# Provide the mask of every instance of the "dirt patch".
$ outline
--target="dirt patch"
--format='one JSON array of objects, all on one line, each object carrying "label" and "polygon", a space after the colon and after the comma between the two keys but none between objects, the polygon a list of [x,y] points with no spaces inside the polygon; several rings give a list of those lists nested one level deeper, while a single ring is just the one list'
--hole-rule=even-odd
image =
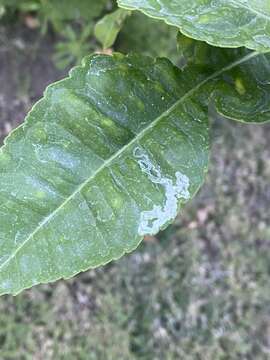
[{"label": "dirt patch", "polygon": [[1,86],[0,93],[0,142],[2,142],[3,138],[15,127],[22,122],[26,114],[31,107],[38,99],[42,97],[43,92],[47,85],[65,76],[67,72],[56,69],[51,59],[52,54],[55,41],[55,36],[50,33],[43,37],[39,30],[31,30],[21,24],[15,24],[10,27],[4,26],[0,26],[0,82]]}]

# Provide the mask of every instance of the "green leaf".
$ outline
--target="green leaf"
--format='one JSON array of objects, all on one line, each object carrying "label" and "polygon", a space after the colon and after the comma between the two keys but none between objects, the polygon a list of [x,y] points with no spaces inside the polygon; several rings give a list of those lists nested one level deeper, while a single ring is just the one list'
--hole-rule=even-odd
[{"label": "green leaf", "polygon": [[[78,272],[104,264],[136,248],[145,234],[155,234],[173,220],[181,206],[193,197],[203,183],[208,164],[208,110],[209,100],[215,103],[218,110],[230,117],[248,121],[265,121],[269,113],[269,103],[261,100],[262,92],[269,94],[270,73],[268,56],[248,53],[236,60],[241,52],[234,51],[234,56],[222,56],[223,62],[211,72],[208,67],[189,65],[182,71],[165,59],[154,60],[148,57],[115,55],[114,56],[94,55],[85,60],[82,67],[75,67],[68,78],[54,84],[46,90],[44,98],[36,104],[27,117],[25,123],[10,134],[0,152],[0,294],[8,293],[15,294],[36,284],[74,276]],[[257,88],[252,103],[256,107],[246,104],[246,95],[235,90],[234,76],[242,78],[250,69],[249,84],[253,90]],[[232,96],[236,96],[238,104],[237,109],[232,103]]]},{"label": "green leaf", "polygon": [[[216,110],[222,115],[230,119],[250,123],[262,123],[270,121],[270,105],[269,101],[270,91],[270,53],[259,54],[255,52],[251,53],[245,49],[218,49],[207,44],[207,43],[191,39],[179,33],[178,38],[178,45],[179,51],[186,63],[191,67],[196,67],[204,70],[206,72],[215,70],[216,83],[211,98],[213,100]],[[227,68],[227,64],[232,62],[241,54],[249,59],[244,66],[234,66],[234,69],[225,72],[226,76],[220,76],[220,66],[223,70]]]},{"label": "green leaf", "polygon": [[259,51],[266,51],[270,49],[270,4],[269,0],[218,0],[216,1],[210,0],[118,0],[119,6],[131,10],[139,10],[151,17],[161,19],[170,25],[177,26],[183,34],[195,39],[205,41],[212,45],[223,47],[240,47],[242,46]]},{"label": "green leaf", "polygon": [[126,18],[130,15],[130,11],[122,10],[123,9],[119,9],[110,14],[105,15],[102,19],[99,20],[95,27],[95,35],[102,45],[104,49],[111,47],[114,43],[116,39],[118,34],[122,27]]}]

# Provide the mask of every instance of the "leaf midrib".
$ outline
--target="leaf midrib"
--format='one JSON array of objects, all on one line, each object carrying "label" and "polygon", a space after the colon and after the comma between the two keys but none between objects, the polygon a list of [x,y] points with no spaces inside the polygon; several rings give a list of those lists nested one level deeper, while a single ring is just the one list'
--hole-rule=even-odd
[{"label": "leaf midrib", "polygon": [[197,90],[209,81],[215,78],[225,72],[261,54],[255,51],[230,64],[215,72],[211,75],[199,83],[178,100],[169,108],[160,115],[154,120],[137,135],[129,142],[120,149],[113,155],[109,159],[105,160],[103,164],[87,179],[79,186],[75,190],[72,194],[68,197],[48,216],[43,219],[35,229],[7,259],[0,266],[0,271],[7,265],[40,230],[55,217],[56,214],[70,201],[93,179],[104,169],[109,165],[130,147],[134,144],[139,140],[149,131],[164,117],[168,115],[180,104],[195,93]]}]

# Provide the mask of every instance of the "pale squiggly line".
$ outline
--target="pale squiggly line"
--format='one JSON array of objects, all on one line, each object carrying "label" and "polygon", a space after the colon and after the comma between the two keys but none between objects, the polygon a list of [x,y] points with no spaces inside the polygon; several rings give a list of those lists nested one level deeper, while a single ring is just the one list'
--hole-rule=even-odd
[{"label": "pale squiggly line", "polygon": [[163,226],[168,222],[176,217],[178,208],[178,199],[181,198],[187,200],[191,197],[188,189],[190,184],[188,177],[179,171],[175,172],[176,180],[175,184],[173,184],[173,180],[167,177],[163,177],[159,166],[155,166],[151,161],[148,155],[142,151],[138,146],[133,150],[133,154],[138,161],[138,163],[142,171],[147,174],[150,181],[156,184],[160,184],[164,187],[166,200],[164,206],[154,205],[152,210],[141,212],[138,234],[142,236],[147,235],[155,235],[160,229]]}]

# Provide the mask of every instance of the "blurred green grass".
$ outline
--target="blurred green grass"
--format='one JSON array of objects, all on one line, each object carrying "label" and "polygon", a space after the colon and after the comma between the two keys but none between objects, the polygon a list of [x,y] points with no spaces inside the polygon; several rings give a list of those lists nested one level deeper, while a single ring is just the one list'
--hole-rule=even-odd
[{"label": "blurred green grass", "polygon": [[[174,224],[154,238],[149,238],[143,242],[137,251],[105,267],[89,271],[70,280],[36,287],[14,298],[7,296],[0,298],[0,360],[42,359],[123,360],[167,360],[266,359],[270,359],[270,254],[269,250],[270,236],[270,126],[246,126],[214,117],[212,132],[213,147],[210,172],[205,185],[197,198],[181,212]],[[1,88],[0,117],[1,127],[8,118],[21,117],[26,108],[39,96],[46,83],[59,76],[51,63],[51,38],[37,39],[33,58],[30,62],[29,52],[33,42],[28,33],[24,36],[20,26],[10,38],[4,36],[5,42],[0,43],[0,49],[9,46],[0,60],[0,77],[5,85]],[[128,36],[137,28],[142,30],[141,35],[153,27],[152,20],[143,21],[141,15],[136,15],[130,24],[125,27],[117,43],[117,49],[123,51],[135,50],[151,55],[167,55],[177,62],[174,30],[155,21],[155,35],[144,43]],[[23,105],[17,109],[12,105],[21,100]],[[28,86],[21,86],[21,72]],[[24,45],[18,48],[18,39]]]}]

